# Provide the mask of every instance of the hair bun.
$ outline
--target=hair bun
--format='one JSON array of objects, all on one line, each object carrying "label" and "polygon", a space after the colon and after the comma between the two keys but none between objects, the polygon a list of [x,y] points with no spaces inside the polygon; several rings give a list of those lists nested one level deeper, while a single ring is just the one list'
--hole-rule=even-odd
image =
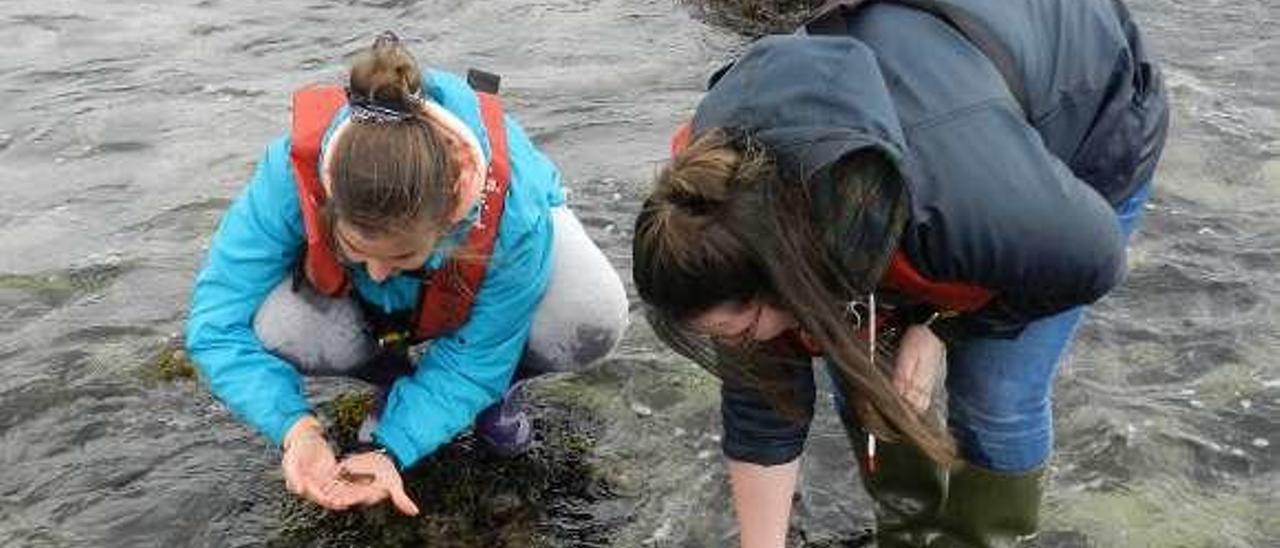
[{"label": "hair bun", "polygon": [[658,187],[655,193],[673,204],[695,215],[705,215],[713,212],[729,200],[732,194],[744,186],[756,184],[770,166],[762,148],[751,140],[724,130],[714,129],[695,136],[689,146],[676,155],[660,176]]},{"label": "hair bun", "polygon": [[416,61],[394,33],[387,30],[376,37],[372,45],[358,55],[351,69],[348,88],[351,95],[400,111],[413,112],[420,98],[422,76]]}]

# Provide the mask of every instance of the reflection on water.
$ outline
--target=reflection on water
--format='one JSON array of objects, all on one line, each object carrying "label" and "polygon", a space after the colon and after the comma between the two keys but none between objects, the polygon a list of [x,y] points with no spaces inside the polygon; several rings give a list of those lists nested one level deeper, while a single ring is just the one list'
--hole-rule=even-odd
[{"label": "reflection on water", "polygon": [[[253,545],[283,535],[289,508],[277,470],[278,456],[191,381],[159,382],[138,373],[180,328],[190,278],[220,212],[238,191],[266,141],[287,125],[287,91],[304,82],[337,77],[350,54],[386,27],[408,38],[427,64],[460,71],[473,65],[502,74],[510,107],[565,172],[571,204],[628,280],[631,217],[666,146],[668,131],[691,112],[706,73],[743,44],[736,33],[697,21],[683,2],[618,0],[309,2],[271,8],[214,0],[155,3],[101,2],[88,5],[12,0],[0,7],[0,257],[0,546]],[[1164,62],[1177,107],[1172,137],[1124,288],[1094,309],[1059,383],[1057,410],[1059,439],[1046,515],[1046,544],[1066,546],[1263,546],[1279,537],[1280,366],[1276,366],[1279,223],[1273,213],[1280,194],[1280,23],[1269,0],[1132,0],[1132,6]],[[714,382],[666,352],[639,319],[616,358],[594,372],[545,383],[547,394],[583,404],[599,428],[588,457],[617,492],[582,512],[545,513],[552,528],[594,530],[598,536],[549,536],[551,545],[721,545],[732,539],[732,517],[718,449],[718,396]],[[795,535],[817,546],[855,538],[871,523],[836,417],[824,405],[809,442]],[[328,401],[349,385],[320,383],[314,397]]]}]

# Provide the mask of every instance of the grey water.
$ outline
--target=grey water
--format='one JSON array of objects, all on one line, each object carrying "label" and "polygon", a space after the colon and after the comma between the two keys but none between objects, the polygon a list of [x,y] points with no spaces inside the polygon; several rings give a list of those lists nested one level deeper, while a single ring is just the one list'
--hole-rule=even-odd
[{"label": "grey water", "polygon": [[[220,213],[243,185],[265,143],[288,126],[288,91],[307,82],[337,80],[350,55],[385,28],[406,37],[424,64],[456,71],[477,66],[503,75],[508,107],[563,170],[572,206],[629,281],[631,221],[675,125],[690,114],[708,72],[743,46],[745,37],[706,22],[674,0],[405,0],[250,3],[220,0],[126,1],[7,0],[0,4],[0,546],[252,546],[266,543],[280,527],[278,453],[234,419],[196,382],[153,382],[144,366],[182,326],[189,284]],[[1280,214],[1280,8],[1270,0],[1129,0],[1166,72],[1176,108],[1172,133],[1146,220],[1132,247],[1128,282],[1093,309],[1059,378],[1056,402],[1058,442],[1046,507],[1044,543],[1065,546],[1280,546]],[[579,391],[595,408],[604,430],[593,452],[631,493],[617,502],[630,517],[611,539],[618,546],[717,546],[733,541],[732,513],[717,444],[718,410],[714,383],[663,348],[635,314],[634,328],[614,358],[592,373],[553,381]],[[869,502],[856,483],[850,456],[832,412],[823,408],[809,443],[794,529],[807,541],[850,538],[871,525]]]}]

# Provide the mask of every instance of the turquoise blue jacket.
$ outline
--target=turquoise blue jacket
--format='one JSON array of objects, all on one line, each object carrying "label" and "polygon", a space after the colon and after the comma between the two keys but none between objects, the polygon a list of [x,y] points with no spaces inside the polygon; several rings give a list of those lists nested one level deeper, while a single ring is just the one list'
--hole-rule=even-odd
[{"label": "turquoise blue jacket", "polygon": [[[531,142],[513,118],[505,118],[512,180],[493,256],[467,323],[454,333],[433,342],[417,364],[416,373],[394,382],[374,438],[407,468],[470,425],[479,412],[498,400],[508,385],[525,346],[536,306],[546,288],[551,266],[552,225],[549,209],[565,202],[558,170]],[[291,365],[264,350],[252,327],[252,318],[270,290],[290,275],[303,247],[305,234],[289,156],[288,136],[269,143],[252,179],[222,218],[204,265],[195,282],[186,332],[186,346],[214,394],[242,419],[279,444],[290,427],[311,410],[304,397],[300,375]],[[487,159],[490,153],[475,94],[463,80],[451,74],[431,70],[424,77],[426,95],[463,120],[478,137]],[[420,282],[410,277],[394,277],[380,284],[372,281],[362,267],[349,270],[358,292],[368,302],[388,312],[409,309],[417,302]],[[439,266],[452,246],[442,245],[427,261],[426,267]],[[448,238],[458,242],[470,223],[462,223]],[[346,115],[345,109],[336,115],[333,126]]]}]

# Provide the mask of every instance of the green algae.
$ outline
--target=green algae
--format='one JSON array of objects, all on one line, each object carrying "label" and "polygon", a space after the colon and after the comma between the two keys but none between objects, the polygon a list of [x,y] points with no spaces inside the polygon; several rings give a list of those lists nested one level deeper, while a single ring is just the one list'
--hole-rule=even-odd
[{"label": "green algae", "polygon": [[79,295],[98,291],[108,286],[127,270],[126,265],[118,264],[100,264],[75,269],[22,274],[4,273],[0,274],[0,289],[16,290],[28,292],[38,301],[47,306],[54,307],[60,306]]},{"label": "green algae", "polygon": [[149,359],[145,360],[139,371],[143,379],[155,382],[170,382],[194,380],[198,375],[198,371],[193,363],[188,359],[181,337],[171,337],[163,343],[159,349]]},{"label": "green algae", "polygon": [[1192,496],[1166,485],[1139,485],[1117,490],[1074,493],[1069,504],[1057,505],[1048,512],[1047,527],[1064,526],[1072,530],[1086,531],[1090,541],[1100,546],[1134,546],[1203,547],[1237,545],[1241,531],[1263,531],[1280,532],[1280,519],[1265,503],[1243,494],[1222,492],[1210,497]]},{"label": "green algae", "polygon": [[1258,377],[1258,370],[1256,365],[1235,362],[1237,363],[1223,363],[1207,373],[1197,382],[1197,397],[1210,409],[1222,408],[1244,399],[1265,397],[1266,389]]}]

